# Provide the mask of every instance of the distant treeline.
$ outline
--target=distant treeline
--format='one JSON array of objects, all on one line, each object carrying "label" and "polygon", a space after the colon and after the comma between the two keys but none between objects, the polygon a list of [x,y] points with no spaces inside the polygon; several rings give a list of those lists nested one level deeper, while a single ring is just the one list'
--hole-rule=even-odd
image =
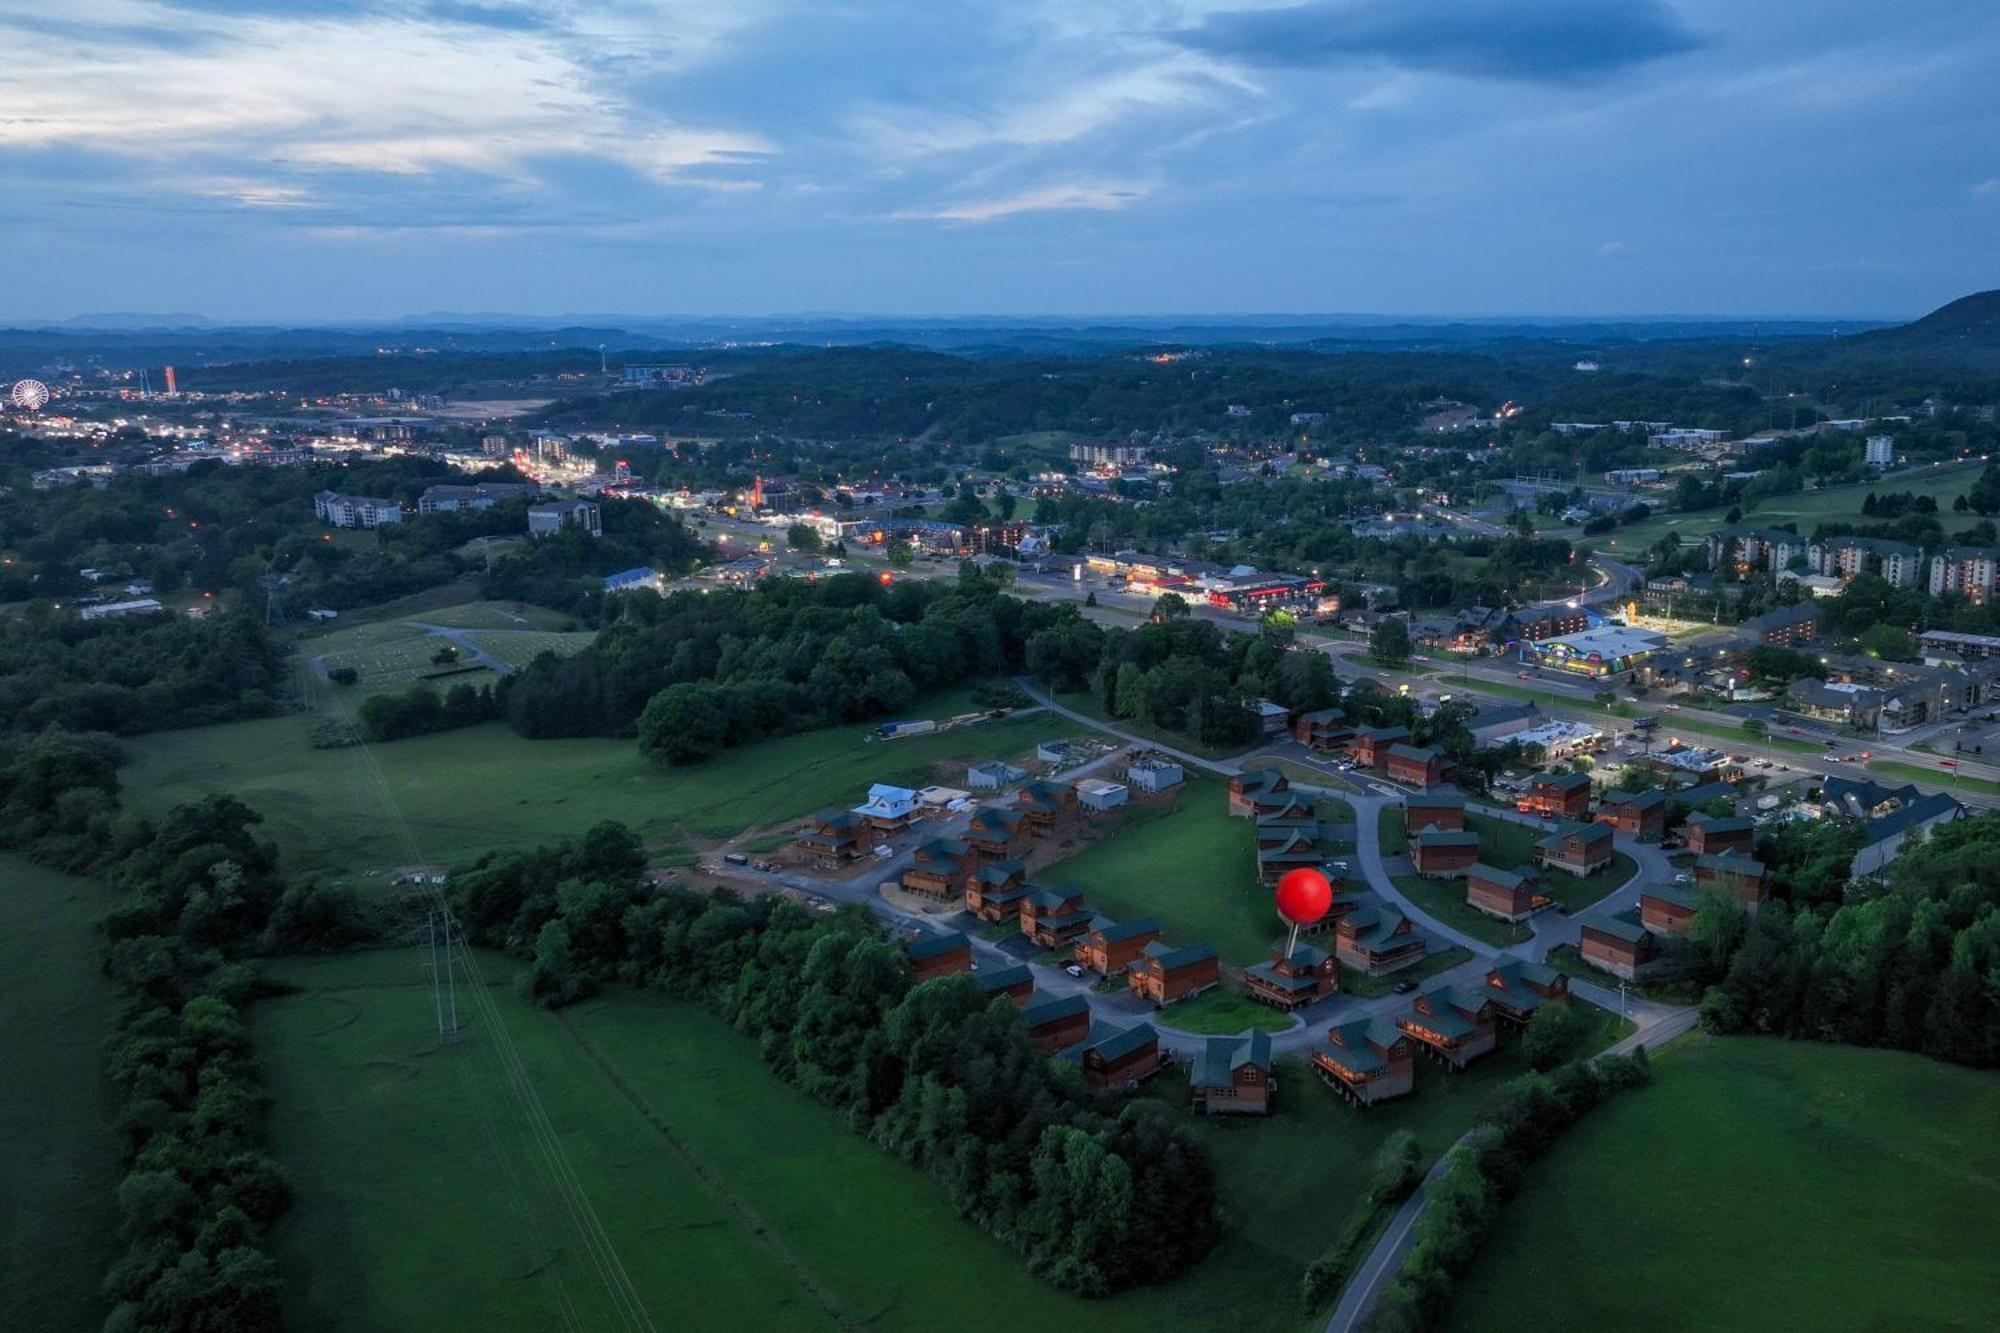
[{"label": "distant treeline", "polygon": [[752,1037],[775,1073],[837,1110],[855,1130],[939,1180],[960,1211],[1024,1257],[1031,1270],[1060,1288],[1093,1297],[1181,1275],[1208,1253],[1219,1235],[1214,1169],[1204,1146],[1165,1102],[1090,1089],[1076,1066],[1038,1053],[1011,1000],[986,1000],[967,975],[915,984],[903,952],[864,911],[820,919],[781,897],[737,898],[648,885],[639,840],[621,825],[601,823],[579,842],[486,858],[453,875],[450,890],[470,939],[532,960],[523,983],[539,1002],[560,1007],[609,982],[654,988],[706,1006]]},{"label": "distant treeline", "polygon": [[862,575],[842,574],[812,582],[772,579],[745,591],[624,594],[613,619],[589,649],[565,659],[545,655],[507,684],[504,712],[517,733],[530,737],[638,734],[645,751],[663,762],[688,763],[754,740],[895,712],[925,691],[1022,668],[1029,641],[1045,628],[1079,619],[1076,606],[1033,603],[1001,595],[999,585],[967,565],[957,582],[902,580],[889,587]]}]

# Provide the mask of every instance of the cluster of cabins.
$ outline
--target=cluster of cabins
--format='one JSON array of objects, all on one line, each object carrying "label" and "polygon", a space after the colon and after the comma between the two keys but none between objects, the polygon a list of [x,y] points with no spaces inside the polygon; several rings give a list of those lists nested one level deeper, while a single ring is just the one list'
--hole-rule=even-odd
[{"label": "cluster of cabins", "polygon": [[1578,822],[1567,804],[1555,804],[1558,793],[1568,800],[1571,776],[1582,778],[1581,794],[1587,809],[1588,779],[1578,775],[1564,775],[1547,789],[1551,807],[1533,812],[1556,821],[1556,828],[1533,845],[1535,868],[1504,868],[1483,861],[1479,833],[1467,826],[1465,797],[1455,790],[1441,789],[1412,795],[1403,802],[1410,854],[1415,873],[1430,879],[1464,879],[1468,906],[1496,918],[1517,923],[1552,905],[1554,898],[1543,889],[1540,873],[1556,873],[1585,878],[1607,867],[1615,856],[1613,830],[1606,824]]},{"label": "cluster of cabins", "polygon": [[961,932],[919,934],[905,941],[904,948],[918,982],[949,975],[970,974],[987,999],[1005,996],[1019,1007],[1030,1038],[1039,1050],[1077,1063],[1089,1085],[1102,1088],[1133,1086],[1156,1073],[1163,1062],[1157,1031],[1147,1022],[1121,1026],[1094,1019],[1086,994],[1036,998],[1032,972],[1024,963],[996,969],[974,970],[971,940]]},{"label": "cluster of cabins", "polygon": [[1689,882],[1643,888],[1637,908],[1607,918],[1586,920],[1582,925],[1578,952],[1591,965],[1626,980],[1635,980],[1659,955],[1661,937],[1684,934],[1703,896],[1728,896],[1754,911],[1770,896],[1768,869],[1753,857],[1754,827],[1749,820],[1715,818],[1698,813],[1688,818],[1689,847],[1696,852]]},{"label": "cluster of cabins", "polygon": [[1421,790],[1444,782],[1448,764],[1437,748],[1416,744],[1411,729],[1403,726],[1354,726],[1348,723],[1343,709],[1333,708],[1295,715],[1291,727],[1293,739],[1318,752],[1343,752],[1359,766],[1400,785]]},{"label": "cluster of cabins", "polygon": [[1415,1063],[1420,1052],[1448,1069],[1461,1070],[1498,1048],[1500,1027],[1524,1028],[1543,1004],[1568,1002],[1568,978],[1558,970],[1511,955],[1495,957],[1479,984],[1440,982],[1418,991],[1408,1012],[1393,1019],[1385,1015],[1359,1016],[1330,1026],[1324,1043],[1313,1046],[1310,1057],[1313,1070],[1323,1082],[1360,1108],[1412,1092]]},{"label": "cluster of cabins", "polygon": [[[1301,867],[1319,868],[1326,875],[1334,891],[1328,912],[1317,922],[1303,923],[1301,933],[1311,938],[1330,937],[1331,957],[1307,958],[1327,951],[1303,946],[1288,958],[1282,945],[1275,946],[1269,960],[1247,971],[1251,997],[1284,1009],[1295,1009],[1337,989],[1337,968],[1351,967],[1373,977],[1408,966],[1427,956],[1427,940],[1404,913],[1347,883],[1342,862],[1330,860],[1331,828],[1318,822],[1314,805],[1290,789],[1289,780],[1278,770],[1260,769],[1234,775],[1228,783],[1229,812],[1255,821],[1259,879],[1271,886],[1287,871]],[[1315,980],[1310,987],[1302,980],[1309,971]]]}]

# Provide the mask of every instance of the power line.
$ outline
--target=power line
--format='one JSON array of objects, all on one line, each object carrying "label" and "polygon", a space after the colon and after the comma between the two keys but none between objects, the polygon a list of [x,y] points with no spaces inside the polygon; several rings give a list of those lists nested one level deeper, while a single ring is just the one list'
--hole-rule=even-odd
[{"label": "power line", "polygon": [[[438,886],[426,885],[435,910],[444,919],[445,947],[466,970],[469,1002],[485,1022],[508,1087],[578,1235],[625,1326],[639,1333],[658,1333],[638,1290],[581,1184],[501,1014]],[[422,863],[413,833],[366,738],[354,727],[352,746],[364,775],[393,826],[409,864]]]}]

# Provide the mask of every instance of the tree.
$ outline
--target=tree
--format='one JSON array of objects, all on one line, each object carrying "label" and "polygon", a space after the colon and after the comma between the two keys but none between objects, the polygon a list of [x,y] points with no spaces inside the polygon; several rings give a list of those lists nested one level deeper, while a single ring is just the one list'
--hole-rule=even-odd
[{"label": "tree", "polygon": [[1535,1014],[1523,1036],[1522,1049],[1532,1068],[1541,1071],[1553,1069],[1574,1054],[1588,1025],[1585,1016],[1575,1007],[1580,1001],[1544,1004]]},{"label": "tree", "polygon": [[1191,615],[1191,607],[1185,598],[1177,593],[1169,592],[1159,596],[1153,605],[1151,617],[1154,621],[1163,623],[1171,621],[1188,619]]},{"label": "tree", "polygon": [[1406,624],[1400,618],[1388,618],[1379,622],[1371,634],[1370,643],[1371,654],[1376,661],[1385,665],[1401,665],[1409,660],[1411,653],[1411,642]]},{"label": "tree", "polygon": [[717,687],[705,683],[685,682],[664,689],[648,702],[638,721],[640,751],[658,763],[683,765],[711,757],[724,749],[728,734],[728,717],[722,708]]},{"label": "tree", "polygon": [[1745,720],[1742,725],[1742,729],[1745,734],[1755,740],[1761,740],[1768,736],[1769,726],[1765,719],[1753,717]]},{"label": "tree", "polygon": [[887,558],[892,567],[899,569],[907,569],[913,562],[914,556],[909,544],[902,542],[895,542],[888,547]]},{"label": "tree", "polygon": [[788,545],[793,549],[805,552],[819,552],[822,548],[822,543],[818,532],[807,524],[794,522],[787,530]]}]

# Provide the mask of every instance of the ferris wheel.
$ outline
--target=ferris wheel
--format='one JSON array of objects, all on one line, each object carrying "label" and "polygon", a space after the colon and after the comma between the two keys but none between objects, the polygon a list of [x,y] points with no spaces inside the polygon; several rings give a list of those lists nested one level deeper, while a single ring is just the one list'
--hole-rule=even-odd
[{"label": "ferris wheel", "polygon": [[50,391],[43,382],[30,378],[25,378],[15,382],[8,390],[7,399],[10,406],[23,411],[38,411],[50,401]]}]

